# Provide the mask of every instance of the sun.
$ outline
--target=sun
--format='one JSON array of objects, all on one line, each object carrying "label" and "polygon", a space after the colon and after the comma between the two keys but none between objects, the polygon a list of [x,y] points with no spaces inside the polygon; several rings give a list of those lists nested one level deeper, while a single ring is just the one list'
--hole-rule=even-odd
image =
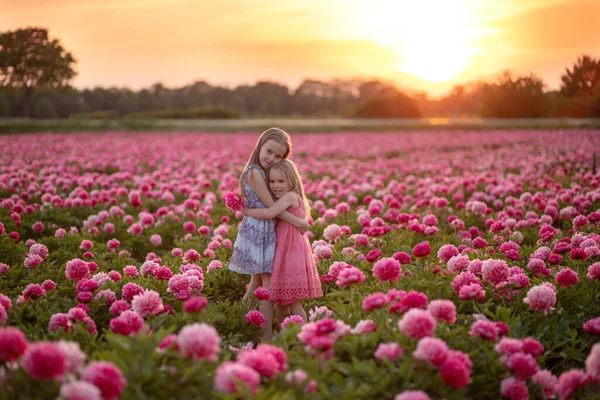
[{"label": "sun", "polygon": [[389,49],[398,60],[393,68],[429,82],[446,82],[456,78],[470,66],[471,58],[479,52],[474,42],[480,33],[474,23],[475,8],[465,0],[421,0],[417,1],[395,0],[396,1],[380,0],[371,8],[364,8],[362,18],[364,25],[361,33],[380,45]]}]

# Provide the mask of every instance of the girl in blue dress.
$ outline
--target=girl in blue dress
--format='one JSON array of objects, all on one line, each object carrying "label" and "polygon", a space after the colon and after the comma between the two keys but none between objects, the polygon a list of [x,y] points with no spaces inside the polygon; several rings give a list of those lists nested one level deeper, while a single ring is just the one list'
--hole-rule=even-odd
[{"label": "girl in blue dress", "polygon": [[[261,220],[246,216],[240,225],[229,266],[229,270],[239,273],[251,275],[251,280],[242,301],[249,306],[251,296],[256,288],[260,286],[268,289],[274,256],[275,246],[275,219],[269,220]],[[266,208],[271,206],[274,202],[267,186],[265,170],[283,159],[287,159],[291,152],[292,148],[290,137],[285,131],[277,128],[270,128],[261,135],[240,177],[240,190],[245,199],[245,208]],[[265,317],[265,328],[263,328],[263,338],[270,339],[272,335],[271,331],[273,308],[273,303],[266,301],[261,304],[261,311]],[[297,227],[304,233],[309,229],[308,222],[285,211],[277,217]]]}]

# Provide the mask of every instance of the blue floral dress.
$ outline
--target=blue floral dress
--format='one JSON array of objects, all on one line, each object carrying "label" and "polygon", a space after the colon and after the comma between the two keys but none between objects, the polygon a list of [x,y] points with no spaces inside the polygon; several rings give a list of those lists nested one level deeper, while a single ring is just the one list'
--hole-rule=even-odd
[{"label": "blue floral dress", "polygon": [[[238,232],[229,266],[229,270],[239,273],[252,275],[263,273],[271,273],[275,249],[275,231],[276,219],[262,220],[245,216],[241,224]],[[266,175],[260,166],[251,163],[242,175],[243,183],[246,196],[245,205],[248,208],[266,208],[257,195],[247,182],[246,178],[249,171],[256,168],[266,180]]]}]

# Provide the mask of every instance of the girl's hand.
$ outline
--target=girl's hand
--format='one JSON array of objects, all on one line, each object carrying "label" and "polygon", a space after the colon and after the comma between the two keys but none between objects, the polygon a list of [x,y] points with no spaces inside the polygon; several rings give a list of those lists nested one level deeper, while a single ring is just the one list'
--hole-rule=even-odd
[{"label": "girl's hand", "polygon": [[307,221],[304,220],[298,228],[302,234],[305,234],[310,228],[310,226]]}]

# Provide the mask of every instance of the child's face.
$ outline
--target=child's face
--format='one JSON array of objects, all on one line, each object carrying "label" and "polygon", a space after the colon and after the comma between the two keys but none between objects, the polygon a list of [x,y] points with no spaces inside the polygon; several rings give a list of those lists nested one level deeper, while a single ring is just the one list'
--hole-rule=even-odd
[{"label": "child's face", "polygon": [[283,145],[274,140],[267,140],[263,145],[259,154],[259,160],[261,165],[263,169],[267,169],[282,159],[287,150],[286,146]]},{"label": "child's face", "polygon": [[269,173],[269,186],[274,195],[278,199],[286,193],[292,190],[290,182],[286,178],[285,173],[277,169],[272,169]]}]

